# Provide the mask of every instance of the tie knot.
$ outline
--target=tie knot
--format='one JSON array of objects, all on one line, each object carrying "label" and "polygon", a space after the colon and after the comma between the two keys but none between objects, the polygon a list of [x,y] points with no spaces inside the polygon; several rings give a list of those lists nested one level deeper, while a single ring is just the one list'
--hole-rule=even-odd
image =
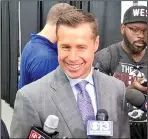
[{"label": "tie knot", "polygon": [[82,80],[82,81],[76,84],[76,86],[78,89],[79,90],[84,91],[86,86],[88,83],[88,81],[84,80]]}]

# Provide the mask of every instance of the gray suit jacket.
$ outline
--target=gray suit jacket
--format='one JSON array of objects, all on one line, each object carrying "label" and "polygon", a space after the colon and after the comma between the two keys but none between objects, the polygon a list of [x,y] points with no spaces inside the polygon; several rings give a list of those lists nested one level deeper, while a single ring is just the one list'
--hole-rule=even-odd
[{"label": "gray suit jacket", "polygon": [[[57,69],[38,80],[24,87],[17,92],[14,110],[12,121],[10,129],[10,136],[13,138],[26,138],[28,135],[32,124],[39,127],[42,127],[46,119],[50,115],[55,115],[59,117],[59,124],[58,129],[60,138],[64,136],[71,138],[87,138],[86,132],[84,130],[83,124],[79,113],[77,108],[77,104],[71,87],[69,81],[60,67],[57,68]],[[106,109],[109,116],[109,120],[113,121],[113,138],[129,138],[130,136],[129,122],[126,104],[125,97],[125,88],[124,83],[113,77],[111,77],[102,73],[98,70],[94,70],[93,77],[94,75],[94,81],[96,90],[96,94],[98,101],[98,109]]]}]

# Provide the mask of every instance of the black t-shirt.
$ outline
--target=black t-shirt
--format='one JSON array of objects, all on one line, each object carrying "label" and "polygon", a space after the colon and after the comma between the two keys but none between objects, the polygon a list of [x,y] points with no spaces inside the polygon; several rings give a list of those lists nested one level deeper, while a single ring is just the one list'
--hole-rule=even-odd
[{"label": "black t-shirt", "polygon": [[[117,66],[113,76],[121,80],[125,83],[126,87],[130,85],[134,80],[134,79],[137,75],[138,77],[145,76],[143,77],[147,78],[147,53],[146,51],[145,55],[140,62],[135,62],[133,58],[124,51],[121,45],[121,42],[117,44],[114,44],[116,48],[117,45],[119,45],[118,49],[120,54],[119,55],[119,62]],[[109,74],[109,69],[111,69],[111,55],[107,48],[105,48],[95,54],[94,66],[98,61],[99,65],[98,67],[100,71],[105,73],[108,74]],[[143,121],[147,122],[147,113],[145,113],[141,110],[136,108],[137,107],[132,106],[129,104],[127,104],[129,109],[129,113],[128,114],[131,121]]]},{"label": "black t-shirt", "polygon": [[[120,58],[119,62],[120,61],[113,76],[121,80],[125,83],[126,87],[127,87],[132,84],[132,83],[136,77],[145,77],[146,79],[147,75],[147,60],[146,55],[144,56],[140,62],[138,62],[138,63],[133,60],[132,57],[125,52],[122,47],[119,48],[120,54]],[[136,108],[137,107],[131,106],[129,103],[128,105],[129,109],[129,113],[128,114],[131,121],[146,121],[147,123],[147,113],[146,113],[141,110]]]}]

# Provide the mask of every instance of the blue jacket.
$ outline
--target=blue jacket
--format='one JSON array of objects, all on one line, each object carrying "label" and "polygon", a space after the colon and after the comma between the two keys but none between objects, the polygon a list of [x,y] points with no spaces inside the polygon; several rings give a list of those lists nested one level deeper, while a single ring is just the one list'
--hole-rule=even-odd
[{"label": "blue jacket", "polygon": [[28,84],[38,79],[39,79],[48,73],[54,70],[59,64],[58,65],[57,52],[57,44],[54,44],[44,37],[36,34],[31,34],[31,38],[24,48],[22,53],[20,67],[20,78],[18,86],[19,89]]}]

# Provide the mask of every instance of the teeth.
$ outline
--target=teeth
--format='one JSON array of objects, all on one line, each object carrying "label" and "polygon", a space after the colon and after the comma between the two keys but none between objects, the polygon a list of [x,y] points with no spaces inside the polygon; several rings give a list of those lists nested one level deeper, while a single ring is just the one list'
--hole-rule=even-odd
[{"label": "teeth", "polygon": [[76,70],[79,68],[80,68],[81,65],[69,65],[68,63],[68,65],[71,69]]}]

